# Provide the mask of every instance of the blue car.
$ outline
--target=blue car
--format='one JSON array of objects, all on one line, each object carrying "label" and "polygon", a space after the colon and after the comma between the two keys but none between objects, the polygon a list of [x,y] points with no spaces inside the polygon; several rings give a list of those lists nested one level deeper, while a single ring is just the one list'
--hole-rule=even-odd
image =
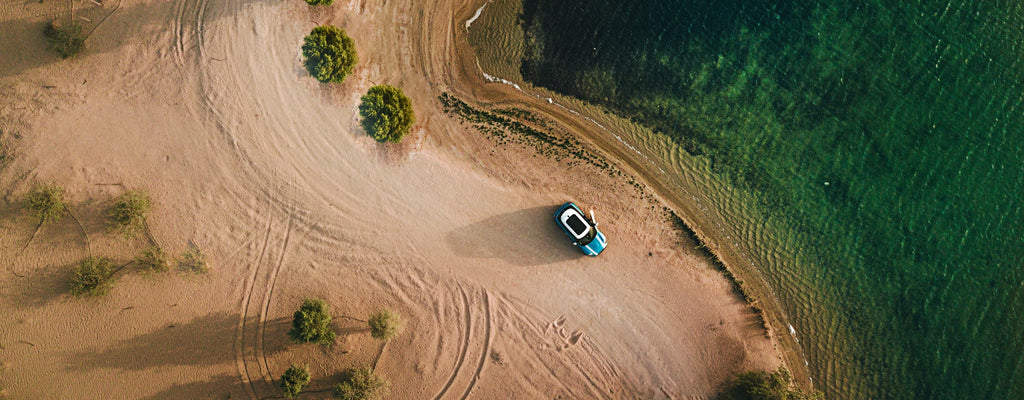
[{"label": "blue car", "polygon": [[554,214],[554,218],[559,227],[568,235],[575,245],[579,247],[586,255],[593,257],[601,253],[606,248],[606,238],[597,228],[597,223],[593,221],[593,213],[589,220],[578,207],[573,202],[568,202],[559,207]]}]

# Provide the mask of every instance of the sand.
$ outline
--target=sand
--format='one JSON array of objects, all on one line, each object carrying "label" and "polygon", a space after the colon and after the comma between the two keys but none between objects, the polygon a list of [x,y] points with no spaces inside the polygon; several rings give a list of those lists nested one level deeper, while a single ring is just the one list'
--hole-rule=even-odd
[{"label": "sand", "polygon": [[[547,110],[541,101],[482,78],[466,40],[465,21],[473,17],[481,1],[339,1],[327,8],[311,8],[301,1],[75,1],[77,17],[92,31],[84,54],[64,61],[45,49],[41,29],[67,2],[18,0],[0,5],[0,139],[15,155],[0,171],[3,200],[0,211],[0,389],[14,399],[97,399],[268,398],[277,396],[280,376],[291,363],[307,364],[314,377],[302,398],[325,398],[345,367],[372,366],[391,381],[391,399],[498,398],[710,398],[737,372],[777,368],[782,362],[778,343],[767,337],[755,314],[685,236],[666,223],[661,201],[644,186],[645,178],[613,158],[622,150],[578,135],[583,146],[623,173],[613,174],[589,164],[540,154],[533,147],[498,142],[442,110],[437,97],[446,91],[484,110],[499,103],[531,109],[569,136],[586,124]],[[204,253],[212,272],[147,274],[125,267],[107,297],[82,299],[68,295],[67,277],[70,265],[88,255],[109,257],[122,266],[153,241],[175,256],[195,247]],[[354,37],[361,60],[352,77],[337,86],[318,83],[302,69],[299,45],[312,26],[337,24]],[[357,100],[371,85],[383,83],[400,86],[413,101],[418,121],[401,145],[378,144],[360,130]],[[595,211],[610,246],[599,258],[584,257],[552,222],[554,208],[568,200]],[[287,339],[292,314],[307,296],[330,302],[338,337],[332,345],[296,344]],[[104,212],[118,195],[132,189],[146,191],[154,199],[147,235],[127,239],[108,231]],[[61,219],[38,229],[18,204],[34,186],[50,182],[66,188],[70,207]],[[386,307],[407,320],[405,331],[387,343],[372,339],[363,320]]]}]

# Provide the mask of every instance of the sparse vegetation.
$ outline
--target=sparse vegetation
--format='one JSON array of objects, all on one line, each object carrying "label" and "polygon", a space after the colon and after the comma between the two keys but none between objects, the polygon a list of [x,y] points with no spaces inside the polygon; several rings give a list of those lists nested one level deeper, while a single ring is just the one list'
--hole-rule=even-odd
[{"label": "sparse vegetation", "polygon": [[30,193],[24,203],[24,208],[41,224],[59,219],[65,207],[64,196],[64,189],[55,185],[44,185],[37,188]]},{"label": "sparse vegetation", "polygon": [[351,74],[358,59],[354,42],[342,29],[332,25],[317,26],[305,37],[302,51],[305,58],[305,65],[310,74],[322,82],[327,83],[331,82],[338,83],[343,82],[346,77]]},{"label": "sparse vegetation", "polygon": [[301,392],[305,385],[309,383],[311,377],[306,367],[304,366],[299,366],[292,364],[286,371],[281,378],[281,387],[285,398],[294,398]]},{"label": "sparse vegetation", "polygon": [[73,22],[66,26],[61,26],[51,21],[44,29],[44,35],[47,39],[50,48],[56,52],[63,58],[68,58],[78,54],[85,48],[85,36],[81,25]]},{"label": "sparse vegetation", "polygon": [[368,323],[372,337],[381,340],[389,340],[401,332],[404,327],[404,321],[397,315],[388,310],[382,310],[370,316]]},{"label": "sparse vegetation", "polygon": [[151,201],[147,194],[143,192],[134,190],[126,193],[119,198],[112,207],[109,212],[109,216],[112,228],[123,233],[127,237],[133,236],[138,232],[145,229],[146,216],[151,206]]},{"label": "sparse vegetation", "polygon": [[135,260],[136,268],[145,272],[166,272],[169,268],[169,264],[167,260],[167,256],[159,246],[152,246],[142,252]]},{"label": "sparse vegetation", "polygon": [[90,256],[82,260],[75,268],[72,272],[70,285],[72,294],[78,296],[101,296],[107,293],[112,283],[112,273],[111,264],[109,260],[104,258]]},{"label": "sparse vegetation", "polygon": [[332,318],[329,312],[329,307],[325,301],[317,299],[305,299],[299,309],[294,313],[293,326],[289,334],[292,339],[299,342],[308,342],[329,343],[333,341],[335,337],[335,333],[331,327]]},{"label": "sparse vegetation", "polygon": [[191,246],[190,248],[183,253],[180,259],[178,259],[178,266],[180,270],[187,272],[198,274],[204,274],[209,272],[209,267],[206,262],[205,256],[198,247]]},{"label": "sparse vegetation", "polygon": [[367,368],[353,368],[344,372],[342,380],[335,388],[335,395],[343,400],[376,400],[380,399],[387,394],[389,384],[386,379]]},{"label": "sparse vegetation", "polygon": [[379,142],[398,142],[409,133],[415,118],[410,99],[398,88],[390,85],[378,85],[370,88],[367,94],[362,97],[359,109],[363,128]]},{"label": "sparse vegetation", "polygon": [[751,371],[738,375],[736,380],[722,398],[724,400],[820,400],[824,397],[818,392],[808,394],[794,387],[790,373],[787,369],[782,368],[777,371],[771,373],[764,371]]},{"label": "sparse vegetation", "polygon": [[321,5],[328,6],[332,4],[334,0],[304,0],[310,5]]}]

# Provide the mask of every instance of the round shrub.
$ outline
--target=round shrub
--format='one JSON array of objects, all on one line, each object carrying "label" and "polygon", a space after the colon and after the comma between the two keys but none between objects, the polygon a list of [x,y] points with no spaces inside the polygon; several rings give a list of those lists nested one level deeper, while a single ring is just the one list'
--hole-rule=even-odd
[{"label": "round shrub", "polygon": [[368,324],[370,328],[371,336],[376,339],[385,340],[389,340],[401,332],[404,327],[404,321],[397,315],[388,310],[382,310],[370,316],[368,320]]},{"label": "round shrub", "polygon": [[329,308],[325,301],[317,299],[305,299],[299,309],[294,313],[293,326],[289,334],[292,339],[299,342],[310,342],[329,343],[333,341],[335,337],[335,333],[331,328],[331,324],[332,318],[329,313]]},{"label": "round shrub", "polygon": [[340,83],[351,74],[358,59],[353,40],[340,28],[331,25],[317,26],[305,37],[302,51],[305,58],[305,65],[310,74],[322,82],[331,82]]},{"label": "round shrub", "polygon": [[44,34],[49,44],[50,48],[56,52],[63,58],[68,58],[77,54],[83,50],[85,45],[85,36],[83,32],[82,26],[76,23],[72,23],[67,26],[59,26],[52,22],[44,27]]},{"label": "round shrub", "polygon": [[110,261],[104,258],[90,256],[82,260],[75,268],[72,272],[70,285],[72,294],[78,296],[100,296],[106,294],[112,283],[112,271]]},{"label": "round shrub", "polygon": [[168,270],[169,266],[166,255],[159,246],[152,246],[145,250],[135,259],[136,267],[143,272],[164,272]]},{"label": "round shrub", "polygon": [[58,186],[52,185],[45,185],[38,187],[29,194],[24,203],[24,208],[41,224],[50,221],[54,221],[60,218],[62,212],[65,207],[64,196],[64,189]]},{"label": "round shrub", "polygon": [[132,236],[145,228],[145,218],[151,206],[150,198],[144,192],[132,190],[126,193],[119,198],[112,207],[109,212],[112,227],[128,236]]},{"label": "round shrub", "polygon": [[286,371],[281,378],[281,385],[283,392],[285,398],[294,398],[299,394],[305,385],[309,383],[311,377],[307,369],[303,366],[298,366],[293,364]]},{"label": "round shrub", "polygon": [[359,109],[364,130],[380,142],[399,142],[410,130],[415,118],[410,99],[398,88],[388,85],[378,85],[370,88],[367,94],[362,97]]},{"label": "round shrub", "polygon": [[344,372],[342,380],[335,388],[335,395],[343,400],[376,400],[380,399],[388,393],[388,381],[367,368],[354,368]]}]

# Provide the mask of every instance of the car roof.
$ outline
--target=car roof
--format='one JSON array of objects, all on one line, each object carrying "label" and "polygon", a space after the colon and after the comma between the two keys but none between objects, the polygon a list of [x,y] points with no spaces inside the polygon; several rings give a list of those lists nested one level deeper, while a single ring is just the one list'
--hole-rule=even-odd
[{"label": "car roof", "polygon": [[[572,235],[576,240],[584,237],[589,233],[592,228],[589,223],[578,209],[574,207],[566,207],[560,214],[558,220]],[[572,226],[582,224],[582,230],[576,231],[581,228],[580,226]]]}]

